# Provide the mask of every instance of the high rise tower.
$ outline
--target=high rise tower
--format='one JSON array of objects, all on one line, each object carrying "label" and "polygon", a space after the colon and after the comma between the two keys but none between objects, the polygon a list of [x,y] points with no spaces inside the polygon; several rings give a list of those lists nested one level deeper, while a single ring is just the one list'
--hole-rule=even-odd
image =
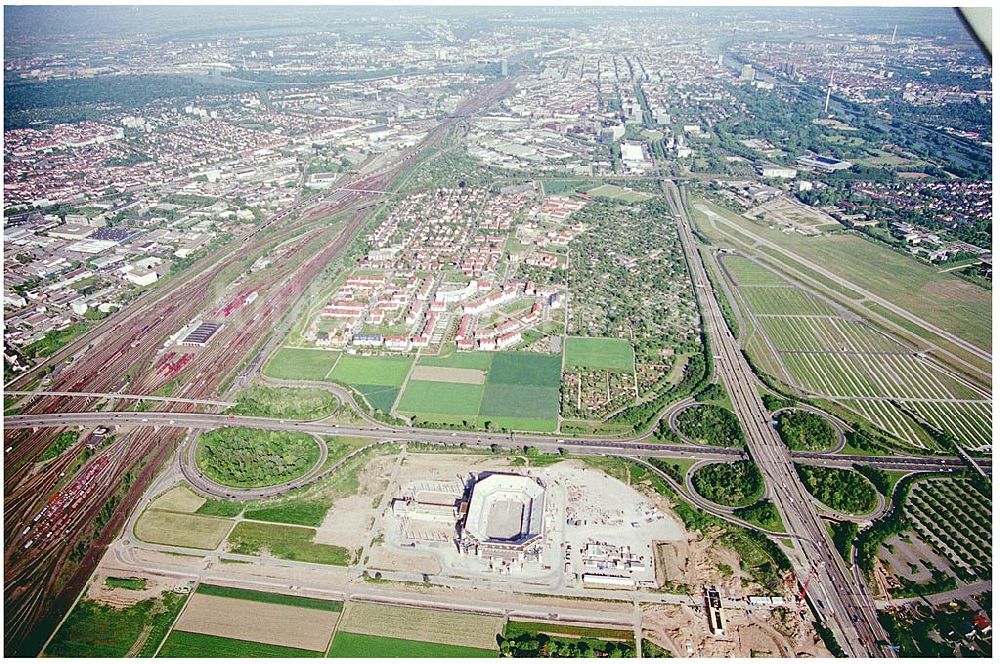
[{"label": "high rise tower", "polygon": [[824,114],[828,114],[829,110],[829,106],[832,89],[833,75],[833,71],[831,71],[825,102],[824,110]]}]

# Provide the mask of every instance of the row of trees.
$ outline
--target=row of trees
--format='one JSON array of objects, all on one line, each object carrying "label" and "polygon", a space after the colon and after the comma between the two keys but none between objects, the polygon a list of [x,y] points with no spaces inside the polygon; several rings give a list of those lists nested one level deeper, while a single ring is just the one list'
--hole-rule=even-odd
[{"label": "row of trees", "polygon": [[503,635],[497,637],[501,655],[508,657],[564,657],[581,658],[604,657],[630,658],[635,656],[634,643],[625,641],[607,641],[590,638],[575,639],[538,633],[524,632],[509,636]]}]

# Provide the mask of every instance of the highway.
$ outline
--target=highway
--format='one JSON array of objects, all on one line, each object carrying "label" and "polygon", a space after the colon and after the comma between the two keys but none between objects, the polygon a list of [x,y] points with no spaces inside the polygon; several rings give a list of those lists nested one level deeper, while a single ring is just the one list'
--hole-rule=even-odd
[{"label": "highway", "polygon": [[[736,460],[745,456],[743,449],[660,443],[651,440],[649,435],[628,439],[577,438],[557,438],[553,435],[509,434],[393,426],[377,423],[361,425],[207,413],[169,412],[94,411],[10,416],[3,419],[4,430],[80,426],[116,426],[205,430],[223,427],[244,427],[278,431],[299,432],[323,436],[346,436],[379,440],[399,440],[472,447],[489,447],[494,445],[506,449],[515,449],[527,445],[545,452],[564,450],[567,454],[602,454],[626,456]],[[959,471],[967,468],[967,464],[959,457],[885,456],[849,455],[832,452],[795,451],[790,453],[792,458],[803,463],[848,467],[855,463],[865,463],[888,470],[914,471]],[[978,460],[984,472],[992,472],[988,460]]]},{"label": "highway", "polygon": [[879,647],[887,638],[877,619],[877,611],[865,585],[848,572],[814,507],[811,496],[799,480],[790,451],[780,439],[761,400],[752,371],[725,322],[695,242],[684,195],[672,181],[664,180],[667,201],[677,218],[679,233],[689,265],[707,336],[710,341],[717,372],[724,382],[747,438],[747,449],[764,474],[770,497],[779,511],[788,530],[803,537],[794,541],[793,565],[800,583],[807,584],[807,592],[827,626],[835,633],[838,642],[849,656],[894,656],[893,651]]}]

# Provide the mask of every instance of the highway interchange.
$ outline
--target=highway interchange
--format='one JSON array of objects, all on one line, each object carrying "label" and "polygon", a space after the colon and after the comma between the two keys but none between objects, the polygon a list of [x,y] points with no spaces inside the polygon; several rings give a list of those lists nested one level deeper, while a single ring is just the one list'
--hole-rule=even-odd
[{"label": "highway interchange", "polygon": [[[961,458],[856,456],[831,453],[791,452],[780,440],[758,394],[758,383],[727,326],[693,238],[684,194],[673,182],[664,181],[667,200],[675,214],[713,355],[714,369],[726,387],[747,437],[747,451],[652,442],[649,433],[626,440],[437,430],[386,425],[367,418],[363,424],[343,424],[320,421],[309,422],[190,412],[193,407],[217,408],[229,403],[225,398],[216,398],[204,380],[200,389],[187,391],[181,397],[156,399],[166,410],[147,412],[81,410],[94,399],[149,399],[141,394],[114,392],[110,375],[98,380],[101,371],[76,373],[84,379],[52,386],[52,392],[20,390],[17,394],[44,397],[32,413],[4,418],[5,438],[8,431],[73,426],[115,426],[140,431],[151,439],[158,433],[170,432],[172,441],[189,434],[181,449],[190,451],[186,463],[180,462],[180,471],[196,489],[208,495],[233,498],[257,498],[276,495],[321,478],[313,473],[281,487],[235,493],[197,476],[190,458],[191,437],[196,431],[231,426],[302,432],[318,436],[351,436],[379,441],[390,440],[511,449],[528,446],[547,452],[563,452],[574,455],[615,455],[635,457],[680,457],[713,460],[735,459],[750,454],[765,475],[768,494],[778,509],[794,543],[792,560],[799,583],[808,583],[807,591],[825,623],[834,631],[841,646],[852,656],[893,656],[893,651],[881,647],[887,639],[877,620],[876,606],[857,570],[850,574],[828,536],[813,499],[799,480],[793,463],[815,463],[845,467],[861,462],[890,470],[920,471],[959,470],[968,466]],[[241,340],[240,353],[233,352],[219,358],[219,363],[234,371],[238,360],[255,350],[247,368],[232,387],[243,386],[256,376],[268,350],[284,336],[292,317],[284,318],[265,347],[254,349],[255,338]],[[399,164],[386,165],[356,182],[360,189],[339,192],[339,210],[360,203],[362,191],[377,193],[392,173],[398,172]],[[73,356],[82,348],[116,336],[119,326],[105,325],[54,356],[58,359]],[[255,241],[265,229],[316,203],[312,198],[272,218],[244,239],[244,243]],[[675,486],[704,509],[726,519],[725,514]],[[341,238],[350,236],[359,226],[363,215],[358,214]],[[150,299],[143,299],[143,317],[158,306]],[[181,297],[200,282],[178,285]],[[430,146],[442,139],[445,125],[440,126]],[[301,304],[301,298],[288,296],[283,301]],[[414,151],[402,161],[410,161],[419,153]],[[61,407],[73,403],[78,412]],[[108,366],[103,359],[93,366]],[[342,401],[351,397],[342,392]]]},{"label": "highway interchange", "polygon": [[789,531],[801,536],[794,541],[793,565],[800,583],[809,585],[806,590],[827,626],[831,628],[847,654],[854,657],[873,656],[894,656],[893,651],[877,644],[888,644],[886,635],[878,621],[876,608],[865,583],[850,574],[832,542],[808,492],[798,478],[790,451],[777,434],[757,391],[752,371],[724,320],[719,303],[714,293],[692,233],[690,220],[683,192],[672,182],[664,183],[667,200],[677,218],[681,239],[693,278],[707,336],[713,351],[713,358],[746,435],[748,452],[763,472],[770,496]]}]

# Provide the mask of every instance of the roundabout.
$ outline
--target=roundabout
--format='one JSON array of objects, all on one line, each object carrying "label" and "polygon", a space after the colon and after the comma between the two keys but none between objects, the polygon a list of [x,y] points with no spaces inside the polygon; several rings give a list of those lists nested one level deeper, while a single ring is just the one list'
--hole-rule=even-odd
[{"label": "roundabout", "polygon": [[[329,452],[325,441],[316,434],[286,433],[279,437],[273,432],[235,428],[224,428],[207,431],[188,439],[179,452],[180,472],[196,491],[211,497],[237,500],[256,499],[280,495],[292,489],[307,485],[319,477],[327,461]],[[271,434],[266,440],[258,440],[264,433]],[[248,436],[243,432],[256,432]]]}]

